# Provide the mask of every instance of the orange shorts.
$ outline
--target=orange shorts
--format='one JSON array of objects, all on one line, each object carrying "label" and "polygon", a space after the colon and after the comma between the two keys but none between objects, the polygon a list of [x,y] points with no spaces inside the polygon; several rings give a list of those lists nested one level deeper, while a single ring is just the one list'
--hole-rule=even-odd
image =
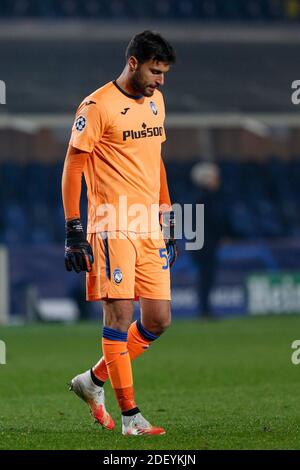
[{"label": "orange shorts", "polygon": [[86,300],[92,301],[110,298],[119,299],[135,299],[139,297],[170,300],[170,272],[168,264],[167,252],[161,231],[156,238],[142,238],[131,232],[105,232],[107,233],[88,234],[88,240],[93,250],[94,260],[91,272],[86,274]]}]

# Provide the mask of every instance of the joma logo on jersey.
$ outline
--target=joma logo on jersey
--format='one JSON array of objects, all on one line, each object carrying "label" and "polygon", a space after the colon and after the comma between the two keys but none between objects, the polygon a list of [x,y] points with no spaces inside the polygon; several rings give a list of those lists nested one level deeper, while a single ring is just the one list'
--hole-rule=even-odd
[{"label": "joma logo on jersey", "polygon": [[133,139],[137,139],[156,136],[155,137],[164,135],[163,134],[163,127],[148,127],[144,129],[139,131],[128,130],[124,131],[123,132],[123,141],[125,141],[130,138]]}]

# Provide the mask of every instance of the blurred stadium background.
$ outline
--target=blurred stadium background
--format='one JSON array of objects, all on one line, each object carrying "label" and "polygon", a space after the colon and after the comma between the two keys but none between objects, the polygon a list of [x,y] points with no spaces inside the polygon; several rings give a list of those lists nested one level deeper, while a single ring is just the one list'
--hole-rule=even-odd
[{"label": "blurred stadium background", "polygon": [[[6,83],[6,104],[0,106],[0,318],[2,323],[16,323],[38,319],[100,318],[99,305],[84,302],[84,275],[66,274],[63,261],[64,223],[60,186],[62,167],[75,110],[83,97],[106,82],[117,77],[124,65],[124,49],[132,35],[147,28],[157,30],[175,45],[179,61],[167,76],[164,90],[167,112],[166,124],[168,139],[163,150],[173,202],[183,203],[201,202],[203,191],[191,181],[191,170],[198,161],[214,162],[220,170],[221,180],[218,203],[226,226],[216,246],[217,260],[215,281],[210,296],[212,314],[218,316],[300,312],[300,216],[300,107],[291,103],[292,81],[299,79],[300,0],[147,0],[142,2],[109,0],[1,0],[0,5],[0,79]],[[173,270],[173,312],[176,317],[198,317],[202,312],[198,276],[205,275],[203,264],[192,252],[184,251],[183,241],[180,245],[180,256]],[[83,197],[82,212],[86,210]]]}]

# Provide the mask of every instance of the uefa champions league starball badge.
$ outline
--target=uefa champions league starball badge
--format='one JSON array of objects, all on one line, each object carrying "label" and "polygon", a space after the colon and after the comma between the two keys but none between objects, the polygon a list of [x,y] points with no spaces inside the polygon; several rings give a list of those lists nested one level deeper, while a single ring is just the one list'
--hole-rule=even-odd
[{"label": "uefa champions league starball badge", "polygon": [[118,268],[114,270],[113,275],[114,282],[117,284],[120,284],[123,278],[122,271]]},{"label": "uefa champions league starball badge", "polygon": [[75,127],[77,131],[81,131],[85,128],[86,124],[86,118],[82,115],[78,117],[75,122]]},{"label": "uefa champions league starball badge", "polygon": [[152,101],[150,101],[150,106],[152,110],[152,111],[156,116],[158,113],[158,111],[154,102]]}]

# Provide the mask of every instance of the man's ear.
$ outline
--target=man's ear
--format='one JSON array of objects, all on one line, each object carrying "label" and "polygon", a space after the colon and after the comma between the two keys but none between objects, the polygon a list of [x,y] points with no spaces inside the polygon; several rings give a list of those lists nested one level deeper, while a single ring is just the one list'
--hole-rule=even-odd
[{"label": "man's ear", "polygon": [[138,60],[133,56],[131,56],[128,60],[128,65],[131,72],[135,71],[137,69],[138,65]]}]

